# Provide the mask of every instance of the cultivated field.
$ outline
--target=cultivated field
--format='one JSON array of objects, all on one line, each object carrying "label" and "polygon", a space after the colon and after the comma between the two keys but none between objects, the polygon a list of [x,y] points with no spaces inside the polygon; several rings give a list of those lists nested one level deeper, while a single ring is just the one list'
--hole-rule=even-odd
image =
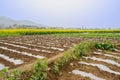
[{"label": "cultivated field", "polygon": [[56,78],[55,76],[53,77],[51,77],[52,76],[51,74],[49,75],[50,77],[50,80],[120,80],[120,50],[112,52],[107,52],[107,51],[105,52],[101,50],[96,50],[94,51],[90,53],[89,52],[90,56],[86,56],[85,58],[85,56],[78,60],[74,60],[70,62],[67,66],[63,67],[63,69],[61,71],[62,73],[60,77]]},{"label": "cultivated field", "polygon": [[0,61],[1,65],[0,69],[1,69],[5,66],[10,68],[14,68],[19,66],[25,64],[29,63],[37,59],[38,58],[42,58],[47,57],[45,58],[50,58],[58,54],[62,53],[71,47],[75,44],[80,43],[78,42],[82,41],[82,38],[78,38],[62,37],[45,36],[23,36],[19,37],[8,37],[0,38]]},{"label": "cultivated field", "polygon": [[[14,72],[15,77],[17,75],[16,79],[10,79],[11,80],[63,80],[120,80],[120,30],[54,30],[56,29],[52,30],[22,29],[18,29],[20,30],[1,30],[0,33],[0,70],[4,69],[6,66],[10,71],[7,71],[3,70],[5,73],[3,77],[6,78],[11,78],[11,76],[6,76],[9,72],[11,73],[11,70],[15,69],[26,70],[23,72],[18,74],[18,71]],[[41,62],[36,63],[37,59],[41,59]],[[47,58],[47,62],[45,62],[46,60]]]}]

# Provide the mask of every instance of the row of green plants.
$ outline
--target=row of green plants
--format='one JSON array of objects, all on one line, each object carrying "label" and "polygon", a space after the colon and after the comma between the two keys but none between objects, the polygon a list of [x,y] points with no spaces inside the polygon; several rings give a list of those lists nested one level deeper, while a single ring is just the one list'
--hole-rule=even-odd
[{"label": "row of green plants", "polygon": [[63,73],[61,71],[63,67],[70,63],[70,61],[77,59],[79,59],[83,56],[88,56],[90,51],[93,49],[109,50],[111,51],[115,50],[115,45],[110,42],[111,41],[105,40],[102,42],[95,41],[91,42],[86,41],[82,42],[76,46],[64,53],[64,56],[59,59],[56,61],[55,61],[53,70],[56,76],[57,75],[61,75]]},{"label": "row of green plants", "polygon": [[115,50],[115,46],[113,44],[105,43],[96,43],[95,47],[102,50],[108,50],[112,51]]},{"label": "row of green plants", "polygon": [[95,42],[90,42],[84,41],[86,42],[82,42],[76,46],[72,48],[66,52],[65,52],[63,57],[62,57],[56,61],[55,61],[53,70],[55,74],[56,76],[57,74],[57,76],[62,74],[61,71],[61,69],[65,66],[70,63],[70,61],[75,59],[79,59],[83,56],[87,56],[88,54],[87,53],[95,46]]},{"label": "row of green plants", "polygon": [[[36,64],[35,64],[33,69],[29,71],[25,71],[17,70],[18,69],[12,70],[13,71],[9,72],[8,68],[5,68],[0,71],[0,76],[2,79],[3,80],[46,80],[47,78],[47,72],[48,66],[48,62],[45,58],[45,60],[42,60],[38,59]],[[28,77],[23,77],[26,76],[29,75]]]},{"label": "row of green plants", "polygon": [[20,80],[20,77],[23,72],[16,69],[11,72],[11,75],[9,72],[8,68],[5,68],[1,70],[0,73],[0,77],[1,77],[5,80]]},{"label": "row of green plants", "polygon": [[33,74],[31,78],[29,79],[32,80],[46,80],[47,78],[47,73],[48,65],[48,61],[46,59],[43,61],[39,59],[35,65],[33,70]]},{"label": "row of green plants", "polygon": [[[57,76],[58,76],[62,74],[61,70],[70,63],[70,61],[79,59],[83,56],[85,56],[89,55],[88,53],[92,50],[90,49],[98,48],[96,49],[109,50],[113,50],[115,49],[115,45],[111,44],[110,42],[105,40],[106,41],[100,42],[95,42],[97,41],[92,42],[86,41],[80,43],[72,48],[65,52],[63,53],[65,54],[54,62],[52,70],[56,77]],[[25,72],[26,71],[13,70],[11,74],[7,73],[9,72],[7,68],[5,68],[1,71],[0,72],[0,76],[4,78],[4,80],[23,80],[25,79],[21,79],[23,75],[27,75],[31,73],[33,73],[26,79],[29,80],[46,80],[47,78],[48,62],[48,60],[47,59],[43,60],[41,60],[39,59],[36,64],[35,64],[33,69],[31,71]]]},{"label": "row of green plants", "polygon": [[69,37],[67,36],[72,37],[78,37],[91,38],[120,38],[120,33],[113,33],[115,34],[111,33],[67,33],[59,34],[55,33],[57,34],[52,34],[50,35],[59,36],[65,36]]},{"label": "row of green plants", "polygon": [[1,29],[0,32],[0,36],[13,36],[26,35],[35,35],[48,34],[64,34],[62,33],[66,34],[70,33],[68,34],[72,33],[74,34],[77,33],[120,33],[120,30],[86,30],[72,29]]},{"label": "row of green plants", "polygon": [[97,42],[96,41],[95,48],[99,49],[104,50],[114,51],[117,47],[116,45],[118,45],[116,43],[109,41],[107,38],[101,41]]}]

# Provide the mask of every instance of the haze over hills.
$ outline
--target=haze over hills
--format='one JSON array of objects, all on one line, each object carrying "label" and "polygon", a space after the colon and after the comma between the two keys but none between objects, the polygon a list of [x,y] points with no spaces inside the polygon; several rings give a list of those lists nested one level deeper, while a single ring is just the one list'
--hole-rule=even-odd
[{"label": "haze over hills", "polygon": [[15,24],[20,25],[28,25],[32,26],[45,27],[45,25],[40,24],[27,20],[15,20],[8,17],[2,16],[0,16],[0,27],[7,28],[7,27],[15,25]]},{"label": "haze over hills", "polygon": [[[56,26],[52,27],[54,26],[49,26],[41,24],[36,23],[29,20],[15,20],[11,18],[3,16],[0,16],[0,28],[58,28],[63,29],[67,28],[71,29],[75,28],[73,29],[120,29],[119,25],[118,27],[96,27],[98,26],[94,27],[81,26],[77,27],[72,27],[68,26],[70,27],[63,26],[65,27],[61,26]],[[14,26],[15,25],[17,26]]]}]

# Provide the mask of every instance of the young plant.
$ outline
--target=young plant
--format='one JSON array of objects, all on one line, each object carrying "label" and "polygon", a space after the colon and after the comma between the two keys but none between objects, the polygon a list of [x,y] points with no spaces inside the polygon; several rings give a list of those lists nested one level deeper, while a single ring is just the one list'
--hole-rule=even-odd
[{"label": "young plant", "polygon": [[30,80],[46,80],[47,76],[47,72],[48,64],[47,60],[43,61],[45,60],[41,60],[39,59],[35,65],[34,67],[33,74]]},{"label": "young plant", "polygon": [[4,80],[8,80],[9,77],[8,72],[8,68],[3,68],[0,72],[0,77],[4,78]]},{"label": "young plant", "polygon": [[79,60],[80,57],[86,55],[87,53],[88,52],[94,47],[95,43],[96,42],[88,42],[84,41],[86,42],[82,42],[75,47],[74,52],[74,53],[77,59],[78,58]]},{"label": "young plant", "polygon": [[112,44],[108,43],[104,43],[98,42],[100,43],[96,43],[95,47],[99,49],[106,50],[110,50],[111,51],[115,49],[115,46]]},{"label": "young plant", "polygon": [[1,70],[0,74],[1,78],[2,76],[4,80],[20,80],[20,77],[22,72],[18,70],[14,69],[16,70],[13,70],[11,74],[8,74],[8,68],[5,68]]},{"label": "young plant", "polygon": [[10,76],[11,80],[20,80],[20,79],[22,72],[22,71],[15,69],[12,71],[12,75]]},{"label": "young plant", "polygon": [[69,64],[70,60],[75,59],[73,58],[77,59],[75,58],[79,59],[81,56],[85,55],[85,53],[89,51],[94,45],[93,41],[92,43],[85,42],[83,42],[79,44],[71,49],[64,53],[64,56],[57,60],[54,64],[53,70],[55,74],[56,75],[60,75],[61,74],[61,70],[65,65]]},{"label": "young plant", "polygon": [[60,71],[62,67],[63,67],[69,63],[71,59],[72,61],[73,57],[73,54],[71,53],[72,49],[64,53],[63,57],[62,57],[54,63],[54,65],[53,69],[54,73],[56,76],[61,75],[61,71]]},{"label": "young plant", "polygon": [[54,73],[56,76],[60,75],[61,71],[60,73],[60,63],[56,61],[53,68]]}]

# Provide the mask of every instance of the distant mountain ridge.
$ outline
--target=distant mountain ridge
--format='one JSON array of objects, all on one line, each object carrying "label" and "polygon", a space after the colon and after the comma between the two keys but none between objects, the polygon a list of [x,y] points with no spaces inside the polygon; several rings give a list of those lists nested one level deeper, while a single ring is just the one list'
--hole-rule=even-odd
[{"label": "distant mountain ridge", "polygon": [[45,28],[45,25],[39,24],[36,23],[28,20],[15,20],[8,17],[2,16],[0,16],[0,26],[3,27],[7,27],[11,26],[15,24],[20,25],[27,25],[34,26],[43,27],[44,26]]}]

